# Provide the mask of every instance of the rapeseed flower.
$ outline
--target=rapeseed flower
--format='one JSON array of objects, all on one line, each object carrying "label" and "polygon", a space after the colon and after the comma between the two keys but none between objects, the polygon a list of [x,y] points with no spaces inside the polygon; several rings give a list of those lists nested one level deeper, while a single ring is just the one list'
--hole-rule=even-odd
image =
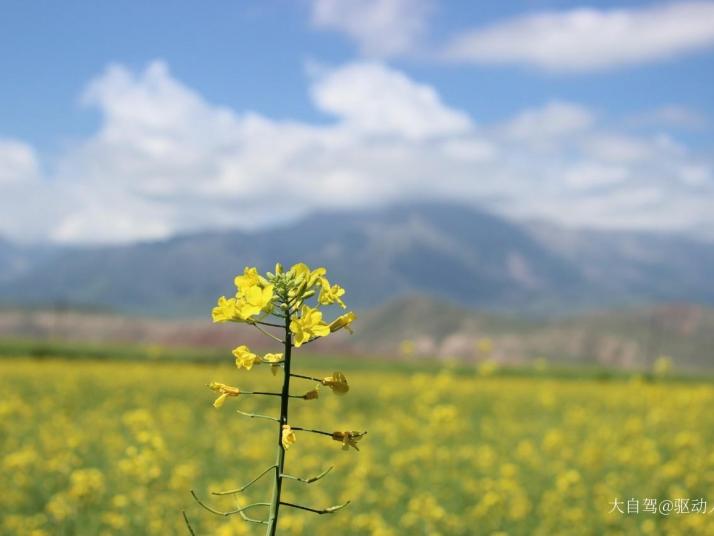
[{"label": "rapeseed flower", "polygon": [[345,293],[344,289],[338,285],[330,285],[329,281],[326,278],[322,277],[320,278],[321,288],[318,300],[319,305],[329,305],[337,302],[344,310],[347,307],[341,298]]},{"label": "rapeseed flower", "polygon": [[290,330],[293,334],[293,338],[295,347],[299,347],[303,344],[314,338],[326,336],[330,333],[330,329],[326,323],[322,320],[322,313],[316,308],[311,308],[307,305],[303,305],[300,311],[300,316],[290,322]]},{"label": "rapeseed flower", "polygon": [[342,446],[343,450],[347,450],[351,447],[359,451],[359,449],[356,443],[367,433],[365,432],[348,431],[340,432],[342,431],[337,431],[332,434],[333,440],[342,442]]},{"label": "rapeseed flower", "polygon": [[271,373],[275,376],[280,369],[280,365],[284,360],[283,353],[266,353],[262,359],[263,361],[271,364]]},{"label": "rapeseed flower", "polygon": [[232,353],[235,357],[235,364],[238,369],[243,368],[247,370],[251,370],[254,364],[261,362],[261,358],[254,353],[245,345],[241,345],[234,349]]},{"label": "rapeseed flower", "polygon": [[282,432],[281,439],[283,448],[287,450],[290,446],[296,442],[296,436],[294,432],[288,424],[282,426]]},{"label": "rapeseed flower", "polygon": [[[329,432],[299,427],[293,428],[286,423],[290,398],[319,399],[319,386],[324,385],[340,396],[350,391],[347,379],[340,371],[322,379],[298,373],[291,368],[291,347],[298,348],[304,344],[343,328],[351,332],[349,325],[357,318],[353,312],[345,313],[328,325],[319,307],[336,304],[346,310],[346,306],[341,298],[346,292],[340,285],[330,283],[326,276],[327,271],[323,266],[312,270],[306,263],[296,263],[286,273],[278,262],[274,273],[268,272],[263,276],[253,267],[247,267],[235,277],[236,293],[232,298],[221,297],[212,312],[214,322],[236,321],[248,324],[284,347],[283,353],[267,353],[261,357],[244,344],[233,349],[236,367],[250,370],[256,365],[267,362],[274,376],[283,368],[283,388],[279,391],[250,390],[241,392],[246,395],[280,397],[280,418],[239,411],[246,416],[279,421],[277,463],[263,472],[258,479],[276,466],[283,470],[286,452],[296,441],[295,429],[329,436],[342,443],[344,449],[353,448],[358,450],[357,441],[365,434],[358,432]],[[269,525],[268,532],[274,535],[278,520],[278,505],[282,504],[280,483],[283,478],[293,478],[308,483],[320,479],[328,470],[315,477],[306,479],[279,474],[275,480],[273,497],[270,503],[257,503],[249,506],[270,506],[269,518],[257,521]],[[214,381],[209,387],[220,394],[213,405],[220,408],[229,396],[240,396],[241,390]],[[314,387],[300,396],[291,394],[290,377],[317,382]],[[331,513],[344,507],[347,503],[318,510],[297,505],[288,505],[321,513]],[[257,478],[239,489],[216,493],[222,495],[241,491],[254,483]],[[282,337],[270,328],[287,329],[287,333]],[[184,513],[184,520],[193,534],[189,520]],[[311,298],[314,308],[307,304]],[[203,505],[198,497],[194,494],[194,498]],[[282,521],[285,525],[287,517],[283,516]]]},{"label": "rapeseed flower", "polygon": [[236,298],[227,299],[224,295],[218,299],[216,307],[213,308],[212,313],[212,319],[214,323],[217,323],[229,321],[236,321],[238,317],[236,306]]},{"label": "rapeseed flower", "polygon": [[245,292],[241,292],[237,300],[236,308],[240,317],[244,319],[257,315],[264,310],[268,311],[271,308],[273,296],[273,285],[268,285],[261,287],[256,285],[248,288]]},{"label": "rapeseed flower", "polygon": [[239,275],[235,277],[234,282],[237,288],[239,293],[244,292],[248,289],[254,286],[257,286],[261,284],[261,279],[258,273],[257,268],[253,267],[245,267],[243,275]]},{"label": "rapeseed flower", "polygon": [[219,408],[224,405],[225,401],[228,397],[235,397],[239,396],[240,392],[239,388],[230,386],[222,383],[216,382],[212,382],[208,385],[210,389],[220,393],[219,397],[214,401],[213,406]]},{"label": "rapeseed flower", "polygon": [[344,328],[352,334],[353,333],[349,325],[358,317],[355,313],[351,311],[340,316],[329,324],[329,332],[334,332]]},{"label": "rapeseed flower", "polygon": [[349,391],[349,386],[346,378],[344,374],[340,372],[334,372],[332,376],[327,377],[322,380],[321,383],[326,386],[330,387],[335,394],[343,395]]},{"label": "rapeseed flower", "polygon": [[324,267],[319,267],[313,270],[305,263],[297,263],[291,267],[290,272],[294,274],[296,278],[296,282],[299,284],[303,284],[307,289],[317,284],[320,279],[324,277],[327,271]]}]

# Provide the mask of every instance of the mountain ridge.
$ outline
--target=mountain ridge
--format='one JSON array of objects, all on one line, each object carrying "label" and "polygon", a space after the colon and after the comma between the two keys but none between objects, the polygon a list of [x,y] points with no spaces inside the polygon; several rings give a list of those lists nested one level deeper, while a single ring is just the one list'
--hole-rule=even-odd
[{"label": "mountain ridge", "polygon": [[232,293],[232,277],[247,264],[269,269],[277,259],[287,265],[300,261],[329,267],[331,277],[347,289],[351,307],[369,309],[401,296],[422,294],[450,301],[462,306],[497,311],[552,314],[601,307],[622,306],[673,301],[714,304],[714,290],[708,283],[708,274],[714,272],[714,246],[703,242],[661,235],[569,230],[520,224],[462,204],[424,203],[350,211],[330,211],[310,215],[292,224],[255,231],[205,231],[164,240],[125,245],[54,247],[36,255],[31,247],[26,251],[0,241],[0,304],[40,306],[62,304],[73,306],[100,306],[120,312],[169,316],[191,316],[207,310],[219,295]]}]

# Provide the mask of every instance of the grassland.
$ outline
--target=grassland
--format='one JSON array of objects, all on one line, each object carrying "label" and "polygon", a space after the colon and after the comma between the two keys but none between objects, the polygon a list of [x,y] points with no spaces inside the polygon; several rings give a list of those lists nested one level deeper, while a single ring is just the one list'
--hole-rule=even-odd
[{"label": "grassland", "polygon": [[[317,401],[295,400],[291,405],[292,424],[329,430],[368,429],[359,451],[344,451],[328,437],[298,432],[296,444],[287,451],[289,473],[308,477],[334,464],[335,469],[321,481],[308,485],[290,481],[285,500],[321,507],[352,499],[348,508],[330,517],[285,509],[279,527],[283,534],[427,535],[528,534],[714,534],[714,513],[628,514],[610,513],[612,500],[708,498],[708,509],[714,508],[714,384],[707,381],[678,381],[590,375],[579,377],[545,370],[504,374],[489,370],[323,357],[298,357],[297,368],[308,374],[326,375],[337,369],[345,372],[353,388],[342,398],[323,388]],[[213,379],[248,389],[277,389],[278,380],[264,368],[238,372],[228,360],[193,363],[190,355],[177,362],[159,356],[138,362],[130,351],[122,362],[100,354],[84,360],[78,350],[71,360],[54,355],[43,360],[19,355],[0,359],[0,535],[157,535],[186,534],[180,511],[186,509],[199,535],[262,535],[262,528],[239,519],[213,516],[192,502],[190,488],[221,510],[269,498],[269,481],[259,482],[241,497],[211,497],[210,491],[239,487],[273,462],[274,429],[271,423],[239,416],[234,409],[269,414],[277,412],[273,397],[239,396],[217,410],[210,405],[215,395],[204,386]],[[294,387],[298,394],[314,386],[307,381]]]}]

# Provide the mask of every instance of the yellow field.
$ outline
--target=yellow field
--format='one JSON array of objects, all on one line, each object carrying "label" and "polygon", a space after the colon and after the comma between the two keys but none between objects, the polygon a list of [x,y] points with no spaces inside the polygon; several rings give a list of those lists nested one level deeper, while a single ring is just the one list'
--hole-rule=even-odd
[{"label": "yellow field", "polygon": [[[353,389],[342,398],[323,388],[317,401],[292,400],[291,424],[326,429],[368,429],[359,452],[345,451],[328,437],[301,432],[287,454],[287,471],[300,476],[314,475],[333,463],[334,471],[313,485],[289,481],[285,500],[322,508],[350,499],[354,502],[337,514],[320,516],[297,510],[281,509],[281,534],[467,535],[472,534],[714,534],[714,513],[673,512],[666,516],[643,511],[644,499],[674,500],[707,498],[707,512],[714,507],[714,388],[711,384],[511,378],[473,374],[345,371]],[[188,534],[179,512],[186,508],[198,535],[264,534],[263,527],[212,515],[191,500],[190,488],[222,510],[236,507],[235,497],[211,497],[209,491],[239,487],[274,461],[275,423],[242,417],[234,409],[277,414],[277,398],[241,396],[227,401],[221,410],[211,407],[214,394],[204,387],[211,379],[244,387],[278,389],[278,381],[265,368],[248,372],[225,366],[13,360],[0,361],[0,533],[4,535],[157,535]],[[239,504],[269,500],[269,478],[248,490]],[[640,514],[609,513],[614,499],[639,499]],[[313,385],[298,379],[294,392],[303,393]],[[329,361],[323,369],[303,372],[331,373]]]}]

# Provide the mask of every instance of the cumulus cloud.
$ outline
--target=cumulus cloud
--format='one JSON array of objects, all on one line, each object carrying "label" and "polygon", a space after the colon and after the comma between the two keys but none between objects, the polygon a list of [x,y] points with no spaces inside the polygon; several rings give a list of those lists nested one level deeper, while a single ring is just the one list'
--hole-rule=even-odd
[{"label": "cumulus cloud", "polygon": [[664,142],[662,139],[656,137],[651,139],[645,138],[641,138],[630,135],[609,133],[606,134],[598,133],[590,136],[582,142],[584,152],[592,157],[604,162],[632,162],[641,161],[651,157]]},{"label": "cumulus cloud", "polygon": [[38,162],[34,151],[32,147],[24,143],[17,140],[5,139],[0,139],[0,185],[18,182],[32,181],[38,176]]},{"label": "cumulus cloud", "polygon": [[339,117],[346,127],[366,135],[393,135],[415,140],[438,136],[454,135],[468,131],[471,127],[471,120],[465,113],[446,107],[434,89],[426,85],[416,83],[403,74],[378,63],[360,63],[330,72],[318,80],[312,91],[315,104],[322,110]]},{"label": "cumulus cloud", "polygon": [[21,239],[45,238],[70,243],[113,242],[152,239],[209,228],[249,228],[288,220],[311,210],[373,206],[377,204],[420,199],[445,199],[482,205],[518,217],[545,217],[565,224],[658,229],[684,229],[714,224],[712,161],[664,134],[635,136],[609,127],[594,112],[572,102],[549,102],[493,124],[482,124],[444,102],[434,89],[378,62],[359,62],[323,70],[312,78],[310,92],[316,108],[333,116],[329,123],[277,121],[248,110],[238,111],[214,105],[172,76],[164,62],[155,62],[139,73],[113,65],[89,84],[82,100],[101,112],[101,126],[92,136],[71,147],[43,173],[32,148],[15,140],[0,142],[0,233]]},{"label": "cumulus cloud", "polygon": [[540,108],[525,110],[505,124],[505,131],[511,138],[538,143],[549,141],[582,132],[593,124],[594,120],[593,114],[587,108],[572,103],[553,101]]},{"label": "cumulus cloud", "polygon": [[40,162],[35,150],[29,145],[19,140],[9,139],[0,139],[0,238],[4,235],[15,238],[36,239],[43,239],[47,237],[48,223],[56,215],[57,205],[55,184],[44,182],[41,172]]},{"label": "cumulus cloud", "polygon": [[630,64],[636,64],[665,59],[714,45],[714,2],[679,2],[627,9],[608,9],[580,8],[564,11],[539,13],[516,17],[485,27],[472,30],[456,36],[445,48],[445,57],[455,60],[489,64],[513,63],[529,65],[550,71],[594,71]]},{"label": "cumulus cloud", "polygon": [[647,111],[628,118],[628,123],[636,127],[663,127],[667,128],[671,127],[689,130],[699,130],[708,126],[709,122],[708,118],[702,113],[682,105],[670,104]]},{"label": "cumulus cloud", "polygon": [[312,0],[312,22],[316,27],[338,31],[344,33],[357,42],[365,55],[383,57],[410,52],[415,48],[426,29],[426,19],[432,8],[432,0]]},{"label": "cumulus cloud", "polygon": [[599,162],[582,162],[575,165],[564,173],[564,184],[575,189],[590,189],[594,187],[607,186],[624,181],[627,177],[628,173],[626,168],[622,166],[607,165]]}]

